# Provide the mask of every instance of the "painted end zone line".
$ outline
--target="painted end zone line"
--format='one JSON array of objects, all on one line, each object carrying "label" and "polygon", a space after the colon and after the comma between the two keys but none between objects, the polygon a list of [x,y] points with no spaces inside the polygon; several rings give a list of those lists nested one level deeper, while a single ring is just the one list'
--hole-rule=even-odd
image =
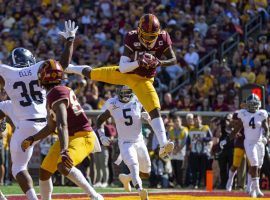
[{"label": "painted end zone line", "polygon": [[[182,196],[180,195],[200,196],[217,196],[236,197],[234,196],[241,197],[248,197],[248,195],[244,192],[234,191],[236,192],[228,192],[224,190],[219,190],[211,192],[209,192],[202,190],[180,190],[182,191],[171,190],[161,191],[163,190],[159,191],[151,191],[149,192],[149,196],[162,195],[170,194],[171,195],[177,195]],[[72,198],[70,197],[77,198],[86,197],[88,196],[82,193],[73,193],[65,194],[67,193],[60,194],[62,193],[53,194],[54,199],[55,198],[61,198],[65,197],[66,198]],[[105,197],[111,197],[130,196],[136,196],[139,194],[136,192],[127,193],[125,192],[116,192],[114,193],[103,193],[101,194]],[[9,195],[7,196],[10,200],[14,199],[14,200],[19,198],[17,197],[22,197],[25,195]],[[265,197],[270,197],[270,192],[265,192]]]}]

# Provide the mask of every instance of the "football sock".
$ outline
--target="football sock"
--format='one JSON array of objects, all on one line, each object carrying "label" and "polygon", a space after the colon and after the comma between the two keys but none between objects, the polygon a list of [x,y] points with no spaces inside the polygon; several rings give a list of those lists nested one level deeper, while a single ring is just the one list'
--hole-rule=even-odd
[{"label": "football sock", "polygon": [[157,137],[158,141],[160,145],[160,147],[162,147],[166,144],[167,144],[168,141],[167,140],[165,127],[163,121],[161,117],[156,118],[152,119],[150,125],[151,123],[151,126]]},{"label": "football sock", "polygon": [[97,195],[97,193],[92,186],[88,183],[86,179],[83,175],[80,170],[75,167],[72,167],[69,173],[66,177],[68,178],[77,185],[85,191],[88,195],[92,197],[96,197]]},{"label": "football sock", "polygon": [[250,192],[251,191],[251,187],[252,179],[250,173],[248,173],[247,182],[247,191]]},{"label": "football sock", "polygon": [[132,182],[134,186],[137,190],[141,190],[142,188],[142,181],[139,175],[139,166],[138,164],[134,164],[129,166],[128,167],[130,171],[130,175],[132,179]]},{"label": "football sock", "polygon": [[35,192],[34,188],[30,188],[26,193],[27,199],[30,200],[38,200],[37,196]]},{"label": "football sock", "polygon": [[259,177],[254,177],[256,178],[252,178],[252,189],[257,191],[258,189],[259,191]]},{"label": "football sock", "polygon": [[40,193],[41,197],[42,200],[51,200],[52,198],[51,199],[53,188],[52,180],[51,178],[45,181],[39,180]]},{"label": "football sock", "polygon": [[230,169],[229,171],[229,179],[233,181],[234,178],[237,172],[238,171],[232,172]]}]

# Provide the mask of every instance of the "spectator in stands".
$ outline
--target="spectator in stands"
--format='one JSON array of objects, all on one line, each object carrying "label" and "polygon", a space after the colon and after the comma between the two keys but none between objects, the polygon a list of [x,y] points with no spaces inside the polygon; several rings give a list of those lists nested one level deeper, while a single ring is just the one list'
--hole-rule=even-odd
[{"label": "spectator in stands", "polygon": [[213,111],[220,111],[218,112],[224,111],[228,111],[229,109],[228,110],[228,106],[225,102],[224,103],[225,99],[223,94],[218,94],[217,98],[217,102],[213,105]]},{"label": "spectator in stands", "polygon": [[[201,116],[195,114],[194,119],[194,127],[189,130],[189,132],[187,142],[187,146],[190,146],[189,164],[192,174],[192,185],[194,189],[198,189],[201,185],[202,180],[206,181],[205,174],[206,176],[206,170],[208,170],[212,169],[212,161],[210,153],[211,152],[212,144],[212,134],[210,129],[207,125],[203,125],[202,122]],[[205,183],[202,184],[205,185]]]},{"label": "spectator in stands", "polygon": [[209,51],[210,51],[214,49],[217,49],[220,43],[221,43],[221,39],[217,24],[212,24],[207,32],[207,33],[204,40],[205,46],[208,52]]},{"label": "spectator in stands", "polygon": [[237,49],[233,54],[232,60],[232,64],[234,67],[241,68],[242,66],[242,61],[246,55],[245,46],[246,45],[242,42],[240,42],[237,47]]},{"label": "spectator in stands", "polygon": [[261,67],[259,72],[257,76],[256,75],[256,79],[255,83],[262,85],[265,87],[267,87],[268,81],[267,77],[267,73],[268,69],[267,71],[267,65],[266,67],[265,65]]},{"label": "spectator in stands", "polygon": [[197,28],[200,33],[203,37],[205,37],[208,29],[208,24],[206,23],[206,19],[204,15],[200,15],[198,18],[198,19],[194,26],[196,27],[194,28]]},{"label": "spectator in stands", "polygon": [[173,127],[169,132],[169,139],[175,142],[175,148],[171,156],[171,162],[173,170],[173,174],[174,180],[176,184],[176,187],[183,187],[183,164],[186,152],[186,141],[188,134],[188,130],[186,127],[182,126],[182,119],[178,116],[174,116],[173,119]]},{"label": "spectator in stands", "polygon": [[235,86],[236,84],[239,85],[241,87],[248,83],[247,79],[246,78],[242,76],[241,71],[240,67],[239,69],[238,67],[235,72],[235,77],[233,79]]},{"label": "spectator in stands", "polygon": [[250,66],[252,70],[253,68],[254,70],[255,65],[254,61],[255,57],[254,51],[253,49],[249,49],[248,52],[248,53],[242,60],[242,65],[245,66]]},{"label": "spectator in stands", "polygon": [[249,84],[250,83],[254,83],[256,79],[256,76],[254,72],[252,72],[251,66],[247,65],[245,68],[245,70],[242,74],[242,76],[246,78]]},{"label": "spectator in stands", "polygon": [[198,53],[197,53],[195,48],[195,44],[189,44],[189,48],[187,53],[184,55],[184,59],[185,61],[188,65],[192,72],[193,71],[195,70],[197,66],[199,61],[199,57]]},{"label": "spectator in stands", "polygon": [[164,98],[163,104],[161,105],[161,109],[164,110],[170,110],[175,108],[175,103],[173,99],[172,98],[171,93],[165,93]]}]

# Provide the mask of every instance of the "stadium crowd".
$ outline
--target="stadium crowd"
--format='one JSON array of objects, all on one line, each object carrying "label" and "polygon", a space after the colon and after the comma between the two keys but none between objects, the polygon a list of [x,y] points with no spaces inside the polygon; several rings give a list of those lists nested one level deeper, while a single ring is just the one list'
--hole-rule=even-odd
[{"label": "stadium crowd", "polygon": [[[240,87],[248,83],[256,83],[266,86],[266,110],[270,111],[269,77],[270,47],[270,22],[267,11],[268,3],[264,0],[177,0],[133,0],[94,0],[90,1],[72,0],[31,0],[27,1],[0,0],[0,62],[5,63],[6,59],[13,48],[21,46],[30,50],[35,54],[37,61],[57,57],[63,48],[59,43],[58,32],[64,28],[64,21],[68,18],[74,20],[79,27],[79,33],[76,39],[73,60],[74,64],[87,64],[97,67],[108,65],[118,65],[120,56],[123,52],[123,39],[127,32],[137,28],[139,18],[145,13],[155,13],[159,19],[163,28],[169,32],[178,61],[177,65],[166,68],[160,68],[156,79],[154,83],[160,96],[162,110],[203,111],[234,111],[239,108],[239,99],[238,92]],[[220,137],[227,128],[227,120],[231,120],[228,115],[223,119],[216,118],[204,122],[200,116],[189,114],[183,119],[171,114],[163,117],[167,129],[168,137],[176,142],[176,148],[170,162],[161,160],[158,155],[156,138],[150,137],[151,130],[146,125],[143,129],[152,159],[152,173],[149,183],[151,187],[183,187],[190,186],[196,188],[204,186],[206,170],[214,169],[216,186],[225,189],[223,178],[227,179],[230,162],[225,170],[218,170],[228,164],[220,163],[220,157],[212,152],[212,146],[217,145]],[[251,37],[244,41],[240,42],[232,55],[225,59],[217,58],[210,67],[205,67],[202,75],[173,94],[169,91],[185,79],[187,73],[194,77],[199,60],[213,49],[219,49],[220,44],[237,31],[242,36],[244,29],[244,25],[253,17],[259,14],[263,15],[264,25],[262,32],[256,37]],[[69,76],[66,84],[75,89],[84,110],[101,109],[106,100],[114,95],[115,86],[84,79],[77,76]],[[114,181],[115,166],[112,164],[118,152],[116,147],[102,147],[103,151],[91,157],[94,161],[96,171],[93,183],[97,186],[105,187]],[[207,134],[203,138],[197,138],[201,145],[205,146],[200,155],[196,154],[196,148],[194,142],[190,140],[191,133],[202,126]],[[114,139],[118,136],[112,121],[106,124],[107,134]],[[52,138],[40,144],[41,154],[46,156],[46,151],[54,139]],[[81,169],[89,179],[89,166],[94,163],[87,160],[81,164]],[[10,166],[8,156],[8,142],[4,142],[3,152],[5,152],[5,163],[7,173]],[[4,166],[0,167],[0,184],[4,183]],[[244,188],[244,182],[239,175],[238,187]],[[6,99],[5,93],[1,91],[1,100]],[[229,153],[232,159],[233,150],[231,146]],[[268,171],[264,171],[264,175],[270,176]],[[246,170],[243,164],[242,172]],[[91,123],[95,124],[94,117]],[[5,182],[8,184],[9,178]]]}]

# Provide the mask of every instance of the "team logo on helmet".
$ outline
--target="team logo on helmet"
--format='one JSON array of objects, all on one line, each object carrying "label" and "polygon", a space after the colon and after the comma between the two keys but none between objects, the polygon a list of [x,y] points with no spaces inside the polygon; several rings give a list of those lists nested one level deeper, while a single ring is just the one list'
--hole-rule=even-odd
[{"label": "team logo on helmet", "polygon": [[158,19],[155,15],[151,14],[144,14],[140,19],[138,27],[138,34],[140,42],[146,47],[150,49],[151,47],[152,49],[157,39],[160,32],[160,24]]},{"label": "team logo on helmet", "polygon": [[261,106],[261,102],[259,97],[255,94],[251,94],[251,95],[247,97],[246,102],[246,107],[249,112],[253,113],[257,111]]},{"label": "team logo on helmet", "polygon": [[40,67],[38,73],[39,83],[40,85],[57,84],[61,83],[61,82],[63,78],[63,73],[64,75],[63,69],[59,62],[56,61],[52,59],[51,59],[44,61],[44,62]]}]

